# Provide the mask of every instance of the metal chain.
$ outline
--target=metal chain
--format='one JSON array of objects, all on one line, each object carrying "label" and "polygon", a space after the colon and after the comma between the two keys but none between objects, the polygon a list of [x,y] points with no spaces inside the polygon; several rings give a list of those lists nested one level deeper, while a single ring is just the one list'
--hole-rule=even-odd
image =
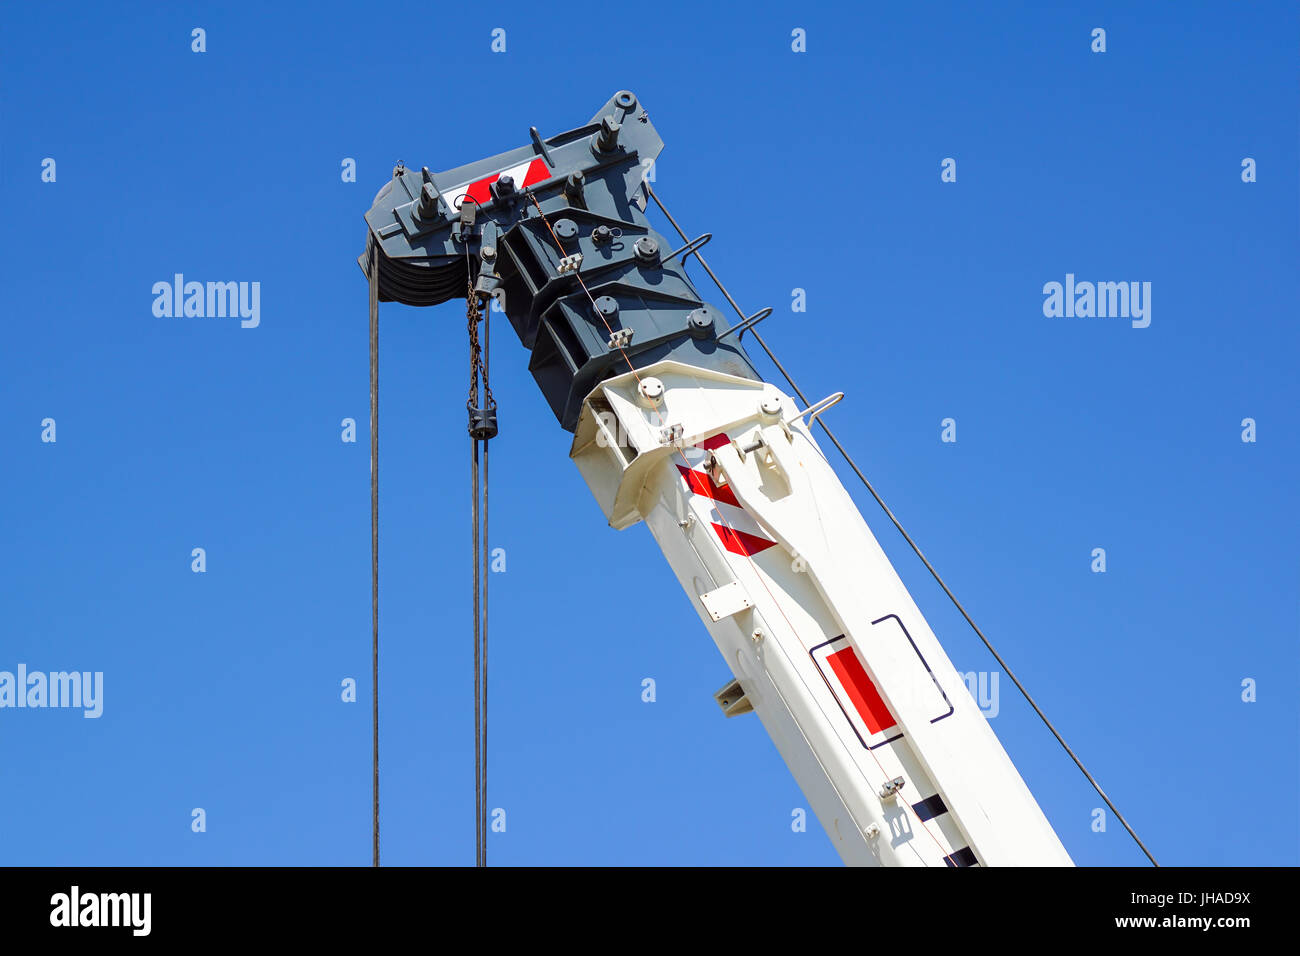
[{"label": "metal chain", "polygon": [[496,408],[496,403],[488,379],[486,366],[483,360],[482,347],[479,339],[478,326],[483,317],[477,296],[471,283],[467,290],[467,321],[470,349],[470,381],[468,400],[470,407],[477,407],[480,396],[479,387],[480,375],[482,379],[483,398],[486,402],[485,408]]}]

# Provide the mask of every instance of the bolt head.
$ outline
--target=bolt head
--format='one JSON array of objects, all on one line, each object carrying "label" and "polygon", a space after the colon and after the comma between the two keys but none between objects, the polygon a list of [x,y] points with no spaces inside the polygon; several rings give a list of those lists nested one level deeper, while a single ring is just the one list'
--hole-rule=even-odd
[{"label": "bolt head", "polygon": [[779,414],[781,410],[781,401],[773,395],[761,401],[760,409],[763,414],[771,416]]},{"label": "bolt head", "polygon": [[481,258],[488,262],[496,258],[496,250],[494,246],[486,245],[481,250]]},{"label": "bolt head", "polygon": [[647,236],[643,236],[637,240],[634,246],[634,251],[637,258],[644,262],[652,262],[658,257],[659,249],[657,241],[653,237]]},{"label": "bolt head", "polygon": [[653,401],[657,400],[663,396],[665,389],[663,382],[658,378],[651,376],[642,380],[639,387],[640,392],[644,397]]}]

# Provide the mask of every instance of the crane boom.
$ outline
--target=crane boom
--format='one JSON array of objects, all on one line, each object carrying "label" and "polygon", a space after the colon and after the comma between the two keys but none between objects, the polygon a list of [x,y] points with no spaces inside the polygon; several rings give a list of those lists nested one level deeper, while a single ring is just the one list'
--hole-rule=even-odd
[{"label": "crane boom", "polygon": [[544,140],[533,130],[530,145],[441,174],[398,167],[366,215],[369,231],[363,270],[376,263],[379,299],[431,306],[460,295],[497,299],[531,358],[529,367],[562,426],[573,433],[571,455],[612,527],[622,529],[645,521],[734,676],[715,696],[727,717],[754,711],[769,733],[843,860],[850,865],[1071,865],[1071,859],[818,445],[809,423],[841,396],[804,408],[759,374],[738,340],[744,329],[719,329],[721,310],[702,299],[686,272],[685,260],[709,238],[701,237],[672,252],[647,220],[645,171],[664,145],[634,93],[618,91],[586,125]]}]

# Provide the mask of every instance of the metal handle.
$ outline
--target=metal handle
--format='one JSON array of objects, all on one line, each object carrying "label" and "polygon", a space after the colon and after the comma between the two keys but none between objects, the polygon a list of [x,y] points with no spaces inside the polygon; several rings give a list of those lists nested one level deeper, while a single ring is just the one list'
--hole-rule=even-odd
[{"label": "metal handle", "polygon": [[784,420],[784,424],[789,425],[808,416],[809,426],[822,413],[843,399],[844,392],[837,392]]},{"label": "metal handle", "polygon": [[738,323],[730,327],[721,333],[717,335],[716,339],[720,341],[722,338],[735,332],[739,332],[738,339],[743,337],[744,332],[750,329],[760,321],[772,314],[773,308],[767,307]]}]

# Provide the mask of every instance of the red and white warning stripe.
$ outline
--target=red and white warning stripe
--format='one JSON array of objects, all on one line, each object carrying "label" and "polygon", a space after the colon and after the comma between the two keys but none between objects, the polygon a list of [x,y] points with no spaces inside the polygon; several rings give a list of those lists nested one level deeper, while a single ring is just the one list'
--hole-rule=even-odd
[{"label": "red and white warning stripe", "polygon": [[725,548],[733,553],[745,556],[753,556],[777,544],[742,507],[729,487],[717,485],[704,468],[708,450],[728,444],[730,440],[725,433],[709,438],[697,445],[682,449],[688,466],[677,465],[687,488],[694,496],[692,500],[696,507],[710,523]]},{"label": "red and white warning stripe", "polygon": [[442,191],[444,195],[450,197],[453,207],[458,209],[465,198],[475,201],[480,205],[485,205],[493,199],[490,190],[491,185],[504,175],[509,175],[514,181],[516,188],[524,188],[544,181],[550,178],[551,174],[544,160],[539,157],[500,171],[475,181]]}]

